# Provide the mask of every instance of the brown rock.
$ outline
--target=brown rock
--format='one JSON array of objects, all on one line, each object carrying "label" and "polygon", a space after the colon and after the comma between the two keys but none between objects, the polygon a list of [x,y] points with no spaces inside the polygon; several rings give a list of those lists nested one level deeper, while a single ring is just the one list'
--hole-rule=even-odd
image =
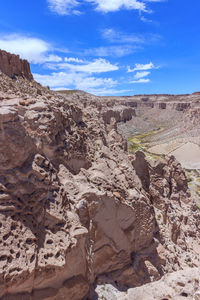
[{"label": "brown rock", "polygon": [[[1,100],[0,105],[0,288],[0,299],[22,299],[77,300],[86,297],[92,284],[103,282],[129,287],[139,286],[160,278],[165,274],[193,264],[198,264],[199,257],[195,258],[194,241],[199,242],[199,217],[190,198],[185,174],[180,165],[173,157],[165,157],[162,162],[149,163],[141,151],[130,157],[127,152],[127,142],[117,131],[114,125],[109,127],[105,118],[106,111],[112,110],[112,103],[99,105],[99,98],[91,95],[80,94],[69,97],[50,91],[33,81],[21,78],[15,81],[0,73]],[[121,112],[117,110],[116,116],[121,120]],[[130,118],[125,111],[123,119]],[[196,232],[195,238],[191,232]]]},{"label": "brown rock", "polygon": [[5,51],[1,50],[0,51],[0,71],[1,71],[5,74],[13,78],[16,76],[21,76],[30,80],[34,79],[31,73],[30,68],[28,61],[20,59],[21,58],[17,55],[11,54]]}]

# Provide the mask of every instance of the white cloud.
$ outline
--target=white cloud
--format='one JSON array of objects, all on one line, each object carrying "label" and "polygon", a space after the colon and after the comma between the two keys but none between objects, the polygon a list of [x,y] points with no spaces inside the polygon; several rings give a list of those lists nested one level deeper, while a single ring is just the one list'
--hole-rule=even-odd
[{"label": "white cloud", "polygon": [[[87,49],[84,52],[85,55],[97,56],[102,57],[122,57],[130,54],[135,52],[139,49],[142,49],[144,44],[151,44],[160,39],[160,36],[153,34],[147,34],[141,35],[125,33],[120,31],[116,31],[116,30],[112,28],[108,28],[103,30],[102,31],[102,35],[103,39],[104,39],[110,43],[112,43],[112,45],[107,46],[103,46],[95,48]],[[133,72],[129,66],[128,68],[128,72]]]},{"label": "white cloud", "polygon": [[135,66],[132,70],[130,67],[131,66],[128,66],[127,71],[127,72],[131,72],[143,70],[158,69],[159,67],[154,65],[151,61],[150,63],[146,64],[135,64]]},{"label": "white cloud", "polygon": [[0,49],[5,50],[5,51],[19,55],[23,59],[27,59],[30,63],[37,64],[48,62],[55,62],[57,63],[62,61],[61,57],[57,55],[48,53],[54,50],[52,46],[50,44],[43,40],[33,37],[25,36],[17,34],[10,34],[12,35],[8,35],[0,36]]},{"label": "white cloud", "polygon": [[168,0],[143,0],[146,2],[166,2]]},{"label": "white cloud", "polygon": [[[147,9],[146,4],[144,1],[138,0],[81,0],[47,0],[49,8],[51,11],[60,15],[76,14],[77,15],[81,14],[81,11],[77,9],[80,6],[85,3],[90,3],[94,6],[96,10],[104,13],[113,12],[117,11],[121,9],[132,10],[136,10],[146,12],[151,12],[151,11]],[[148,0],[145,2],[161,2],[164,0]]]},{"label": "white cloud", "polygon": [[141,15],[140,20],[147,23],[152,23],[153,21],[143,16],[142,17]]},{"label": "white cloud", "polygon": [[72,74],[62,72],[56,73],[56,72],[49,75],[33,74],[35,80],[39,82],[40,83],[45,86],[48,85],[53,88],[57,87],[73,85],[73,81],[76,77],[75,78],[76,73]]},{"label": "white cloud", "polygon": [[48,62],[61,62],[62,60],[62,58],[57,55],[50,54],[50,55],[45,58],[45,61]]},{"label": "white cloud", "polygon": [[123,32],[114,30],[116,29],[111,28],[107,28],[102,31],[102,37],[111,43],[120,44],[130,44],[128,45],[137,44],[152,44],[152,43],[160,41],[161,37],[160,35],[156,34],[150,34],[152,33],[144,34],[127,33]]},{"label": "white cloud", "polygon": [[15,54],[19,54],[23,59],[27,59],[29,62],[34,63],[42,63],[46,60],[46,56],[48,51],[51,50],[51,45],[44,41],[40,39],[31,37],[22,36],[22,35],[13,34],[11,35],[1,36],[0,39],[0,49],[2,49]]},{"label": "white cloud", "polygon": [[68,70],[76,72],[90,73],[101,73],[106,72],[115,71],[119,69],[120,68],[116,65],[111,64],[110,62],[102,58],[100,58],[90,62],[88,62],[84,64],[73,64],[67,63],[53,64],[49,64],[46,66],[50,69],[60,69],[64,70],[68,69]]},{"label": "white cloud", "polygon": [[52,74],[48,75],[33,74],[35,80],[46,86],[47,85],[54,89],[58,90],[65,89],[79,89],[90,92],[92,91],[94,92],[96,88],[101,89],[107,89],[117,85],[118,83],[117,81],[112,79],[113,78],[99,78],[92,76],[87,76],[87,75],[83,73],[69,72],[53,72]]},{"label": "white cloud", "polygon": [[114,11],[118,11],[120,9],[134,10],[147,11],[145,3],[140,1],[134,0],[87,0],[85,1],[90,2],[96,6],[96,10],[107,13],[108,12]]},{"label": "white cloud", "polygon": [[133,90],[123,89],[117,89],[118,82],[117,81],[112,79],[113,78],[98,78],[85,76],[85,74],[83,74],[59,72],[60,73],[53,73],[50,75],[46,75],[34,74],[34,79],[41,83],[42,85],[46,85],[50,86],[53,90],[61,90],[78,89],[83,90],[92,94],[103,96],[101,95],[120,95],[124,94],[128,92],[132,92],[133,94]]},{"label": "white cloud", "polygon": [[139,48],[140,48],[139,46],[125,45],[121,46],[104,46],[96,48],[86,49],[84,53],[86,54],[84,55],[90,55],[95,56],[106,57],[110,56],[111,57],[122,57],[130,54],[134,52]]},{"label": "white cloud", "polygon": [[129,82],[131,83],[149,83],[150,81],[150,79],[146,79],[142,78],[137,80],[131,81]]},{"label": "white cloud", "polygon": [[112,96],[122,95],[128,92],[132,92],[133,95],[133,90],[125,89],[119,89],[115,88],[117,89],[111,88],[98,88],[92,89],[92,88],[87,91],[91,93],[91,94],[100,95],[98,96],[103,96],[114,95]]},{"label": "white cloud", "polygon": [[116,81],[111,78],[100,78],[90,77],[86,77],[81,80],[82,81],[76,82],[76,87],[79,89],[86,90],[96,87],[111,87],[116,85],[117,83],[117,81]]},{"label": "white cloud", "polygon": [[144,72],[137,72],[134,76],[135,79],[138,79],[143,78],[149,75],[151,73],[147,71],[142,71]]},{"label": "white cloud", "polygon": [[72,13],[77,15],[81,13],[77,10],[73,8],[77,7],[80,3],[78,1],[74,0],[47,0],[47,1],[49,5],[50,10],[60,15],[67,15]]},{"label": "white cloud", "polygon": [[118,32],[115,30],[111,28],[110,28],[103,30],[102,34],[103,38],[109,41],[109,42],[116,43],[122,43],[120,44],[127,43],[131,44],[134,43],[144,43],[145,40],[143,36],[140,35],[126,34],[122,32],[118,31]]},{"label": "white cloud", "polygon": [[147,7],[145,2],[163,2],[166,0],[112,0],[47,0],[48,6],[51,11],[60,15],[65,15],[74,14],[79,15],[83,13],[81,11],[77,9],[80,6],[85,3],[90,3],[94,6],[96,10],[104,13],[113,12],[117,11],[121,9],[132,10],[136,10],[144,12],[152,12]]},{"label": "white cloud", "polygon": [[64,61],[65,59],[65,62],[72,62],[79,63],[83,63],[85,62],[81,59],[72,57],[65,57]]},{"label": "white cloud", "polygon": [[135,66],[132,70],[129,65],[128,68],[127,72],[132,72],[139,71],[135,73],[134,78],[136,80],[134,80],[129,83],[146,83],[150,82],[150,80],[149,78],[145,78],[143,77],[147,77],[151,72],[147,70],[156,69],[160,68],[158,67],[157,67],[151,62],[147,64],[135,64]]}]

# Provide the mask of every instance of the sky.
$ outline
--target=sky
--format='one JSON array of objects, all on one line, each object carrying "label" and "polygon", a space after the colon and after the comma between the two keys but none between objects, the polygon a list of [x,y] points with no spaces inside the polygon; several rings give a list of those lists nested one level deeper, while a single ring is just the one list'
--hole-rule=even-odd
[{"label": "sky", "polygon": [[72,89],[78,89],[98,95],[125,95],[166,93],[171,94],[191,93],[200,90],[200,23],[199,19],[200,1],[196,0],[191,1],[185,0],[37,0],[31,1],[23,0],[1,1],[0,20],[0,48],[9,52],[18,54],[23,58],[29,60],[32,72],[36,81],[55,90]]}]

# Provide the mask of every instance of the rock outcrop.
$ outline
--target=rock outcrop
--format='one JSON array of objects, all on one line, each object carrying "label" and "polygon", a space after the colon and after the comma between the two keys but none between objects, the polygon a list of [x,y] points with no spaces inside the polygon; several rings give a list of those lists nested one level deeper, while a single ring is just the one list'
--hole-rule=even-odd
[{"label": "rock outcrop", "polygon": [[117,121],[115,122],[126,122],[132,119],[132,117],[136,116],[135,109],[131,108],[132,107],[128,108],[125,106],[119,106],[115,107],[113,109],[109,108],[104,109],[104,110],[102,113],[104,122],[107,124],[109,124],[111,123],[111,119],[113,118]]},{"label": "rock outcrop", "polygon": [[146,284],[140,287],[127,289],[129,290],[120,291],[115,284],[110,284],[98,285],[95,290],[96,298],[97,299],[125,300],[182,300],[186,299],[191,300],[200,300],[199,278],[200,279],[200,268],[186,268],[183,270],[171,273],[165,275],[158,281]]},{"label": "rock outcrop", "polygon": [[194,107],[196,108],[187,109],[189,110],[185,111],[184,118],[185,127],[186,129],[190,129],[194,128],[199,130],[200,128],[200,107]]},{"label": "rock outcrop", "polygon": [[154,95],[139,95],[120,97],[121,96],[113,97],[115,96],[107,97],[101,97],[101,102],[106,103],[108,106],[113,107],[120,105],[130,107],[137,109],[156,109],[156,108],[160,110],[166,109],[179,111],[181,112],[186,110],[191,107],[195,106],[198,104],[199,106],[200,96],[200,92],[195,92],[197,93],[182,95],[170,95],[164,94],[158,95],[160,94]]},{"label": "rock outcrop", "polygon": [[14,78],[17,76],[21,76],[30,80],[34,79],[33,78],[33,77],[30,70],[30,66],[27,60],[24,60],[20,59],[19,55],[14,55],[2,50],[0,50],[0,71],[9,76],[12,78]]},{"label": "rock outcrop", "polygon": [[115,298],[118,300],[162,300],[166,299],[178,300],[182,300],[186,299],[191,300],[199,300],[200,298],[199,282],[200,276],[200,270],[197,268],[189,268],[184,270],[165,275],[162,279],[156,282],[144,285],[144,286],[133,289],[129,289],[126,294]]},{"label": "rock outcrop", "polygon": [[185,267],[196,267],[199,262],[199,215],[188,190],[186,176],[179,163],[172,157],[163,157],[162,161],[149,163],[142,152],[137,152],[134,156],[127,153],[127,141],[117,132],[115,122],[105,122],[103,111],[98,98],[87,96],[83,102],[80,96],[69,97],[55,93],[33,81],[20,78],[16,82],[0,73],[0,256],[0,300],[19,300],[23,299],[30,300],[46,299],[51,300],[80,300],[85,297],[92,298],[90,291],[96,283],[111,283],[121,287],[131,288],[159,279],[167,272],[177,271]]}]

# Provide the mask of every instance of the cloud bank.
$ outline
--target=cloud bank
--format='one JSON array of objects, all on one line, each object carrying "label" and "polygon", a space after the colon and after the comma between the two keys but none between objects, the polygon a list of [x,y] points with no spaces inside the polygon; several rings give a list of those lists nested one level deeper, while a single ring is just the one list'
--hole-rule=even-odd
[{"label": "cloud bank", "polygon": [[[95,10],[104,13],[115,12],[121,10],[119,9],[133,10],[137,10],[141,12],[152,12],[147,7],[146,3],[143,1],[137,0],[82,0],[84,1],[76,0],[47,0],[49,9],[53,12],[60,15],[65,15],[74,14],[78,15],[82,13],[80,9],[83,4],[89,3],[93,6]],[[148,0],[147,2],[161,2],[164,0]]]}]

